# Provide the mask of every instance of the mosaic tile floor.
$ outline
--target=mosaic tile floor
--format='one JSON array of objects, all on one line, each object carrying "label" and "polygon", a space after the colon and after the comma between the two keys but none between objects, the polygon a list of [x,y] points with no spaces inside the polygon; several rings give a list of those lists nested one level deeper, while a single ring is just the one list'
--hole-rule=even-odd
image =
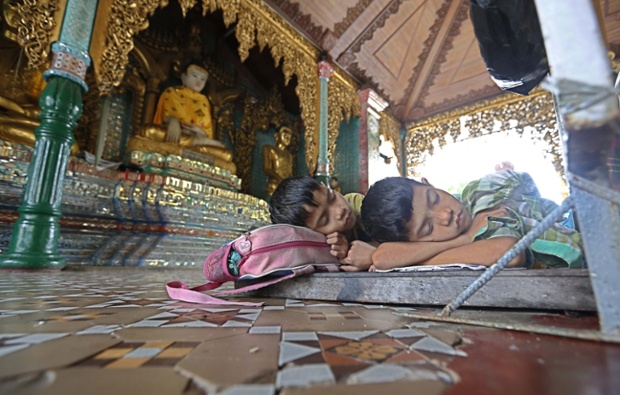
[{"label": "mosaic tile floor", "polygon": [[[196,269],[174,270],[123,268],[94,268],[77,270],[28,272],[3,270],[0,280],[0,394],[224,394],[228,395],[349,394],[614,394],[620,393],[620,345],[466,325],[408,318],[406,312],[419,311],[411,307],[277,299],[251,300],[265,302],[262,307],[253,308],[182,303],[168,299],[164,286],[167,281],[181,280],[191,285],[201,284],[202,274]],[[562,315],[562,320],[572,320],[572,326],[596,324],[594,317],[573,318]],[[547,321],[558,321],[549,312]]]}]

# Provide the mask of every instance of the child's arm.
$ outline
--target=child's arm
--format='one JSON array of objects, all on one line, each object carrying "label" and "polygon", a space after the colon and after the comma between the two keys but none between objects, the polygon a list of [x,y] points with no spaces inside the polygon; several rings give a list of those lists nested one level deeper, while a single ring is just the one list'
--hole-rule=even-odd
[{"label": "child's arm", "polygon": [[[513,237],[503,236],[490,239],[481,240],[442,251],[430,257],[430,248],[425,250],[426,255],[419,255],[421,250],[419,244],[444,244],[435,242],[410,242],[384,243],[380,245],[372,256],[373,263],[376,268],[382,270],[413,265],[436,265],[456,263],[471,264],[478,264],[488,266],[493,264],[519,240]],[[523,251],[506,266],[511,267],[523,266],[525,262],[525,255]]]},{"label": "child's arm", "polygon": [[376,269],[385,270],[397,267],[401,267],[413,265],[419,265],[442,253],[471,243],[471,238],[465,234],[458,237],[447,241],[437,242],[387,242],[379,245],[372,255],[372,262]]},{"label": "child's arm", "polygon": [[[470,228],[467,232],[451,240],[440,242],[406,242],[384,243],[379,246],[372,256],[373,263],[376,268],[382,270],[413,265],[435,265],[455,263],[478,264],[489,266],[493,264],[519,240],[517,238],[504,236],[472,242],[477,232],[486,224],[488,216],[506,216],[506,209],[501,208],[484,211],[476,215]],[[521,253],[507,265],[510,267],[521,266],[525,263],[525,254]]]}]

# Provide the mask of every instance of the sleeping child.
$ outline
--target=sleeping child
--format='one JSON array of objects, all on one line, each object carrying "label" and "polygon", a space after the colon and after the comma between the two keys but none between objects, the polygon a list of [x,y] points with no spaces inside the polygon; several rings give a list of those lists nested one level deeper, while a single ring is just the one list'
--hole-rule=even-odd
[{"label": "sleeping child", "polygon": [[[361,215],[367,234],[375,241],[381,243],[372,254],[372,266],[370,270],[378,269],[382,270],[413,265],[436,265],[456,263],[492,265],[520,239],[546,217],[558,205],[541,197],[533,180],[527,173],[518,173],[511,170],[504,170],[486,176],[467,185],[459,199],[447,192],[432,186],[423,177],[422,182],[400,177],[393,177],[380,180],[370,188],[363,201]],[[532,243],[528,248],[509,263],[507,267],[561,267],[580,268],[583,264],[580,232],[556,222]],[[356,262],[358,250],[354,241],[344,261]]]},{"label": "sleeping child", "polygon": [[[331,245],[331,254],[337,257],[342,265],[340,270],[349,271],[367,270],[372,265],[371,255],[374,251],[374,247],[367,243],[369,239],[365,232],[360,215],[360,209],[364,195],[357,193],[350,193],[343,196],[338,192],[327,187],[311,177],[290,177],[281,181],[274,192],[269,203],[270,216],[273,223],[287,224],[307,227],[325,235],[327,243]],[[357,253],[354,262],[348,255],[350,243],[355,243]]]}]

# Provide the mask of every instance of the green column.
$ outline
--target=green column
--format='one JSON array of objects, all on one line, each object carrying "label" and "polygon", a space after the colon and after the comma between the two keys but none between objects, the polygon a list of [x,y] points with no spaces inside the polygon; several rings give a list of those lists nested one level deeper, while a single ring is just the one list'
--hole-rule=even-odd
[{"label": "green column", "polygon": [[330,167],[328,153],[328,83],[330,78],[334,71],[333,67],[326,61],[321,61],[318,65],[318,69],[320,81],[320,101],[319,124],[319,136],[318,153],[317,166],[315,174],[315,179],[329,187]]},{"label": "green column", "polygon": [[64,266],[64,261],[57,251],[60,228],[58,220],[61,215],[61,204],[64,180],[71,146],[74,142],[73,131],[82,112],[82,92],[88,90],[84,80],[90,59],[87,53],[97,4],[97,0],[68,0],[66,7],[60,40],[52,45],[53,59],[50,67],[44,74],[47,84],[39,99],[41,124],[35,131],[36,141],[33,155],[29,168],[23,200],[18,210],[20,216],[14,226],[9,249],[4,255],[0,256],[0,267],[30,269],[52,268]]},{"label": "green column", "polygon": [[41,125],[35,130],[36,144],[28,172],[28,178],[22,203],[19,209],[20,216],[14,226],[9,251],[0,257],[0,265],[14,267],[33,268],[63,266],[64,262],[57,252],[57,244],[60,231],[58,220],[61,214],[61,204],[64,178],[71,146],[74,141],[72,132],[82,111],[81,87],[73,81],[59,77],[51,77],[40,98],[39,103],[41,110]]}]

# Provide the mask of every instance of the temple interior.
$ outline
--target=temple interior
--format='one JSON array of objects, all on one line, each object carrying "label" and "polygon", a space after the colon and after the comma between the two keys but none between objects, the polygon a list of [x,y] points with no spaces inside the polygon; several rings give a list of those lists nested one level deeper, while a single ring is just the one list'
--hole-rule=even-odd
[{"label": "temple interior", "polygon": [[[619,394],[620,368],[620,211],[618,74],[620,70],[620,0],[577,0],[566,13],[545,10],[544,1],[408,0],[299,1],[295,0],[45,0],[3,0],[0,24],[0,386],[0,394],[377,394]],[[272,223],[269,208],[272,195],[283,179],[308,175],[339,194],[367,194],[371,186],[386,177],[427,178],[457,197],[469,181],[507,168],[530,174],[544,197],[572,210],[562,218],[581,232],[583,263],[545,270],[505,267],[507,263],[416,266],[390,270],[315,272],[239,294],[234,290],[256,282],[227,281],[216,300],[188,301],[173,296],[166,284],[180,281],[192,287],[207,283],[207,257],[221,246]],[[501,72],[526,69],[525,76],[506,76]]]}]

